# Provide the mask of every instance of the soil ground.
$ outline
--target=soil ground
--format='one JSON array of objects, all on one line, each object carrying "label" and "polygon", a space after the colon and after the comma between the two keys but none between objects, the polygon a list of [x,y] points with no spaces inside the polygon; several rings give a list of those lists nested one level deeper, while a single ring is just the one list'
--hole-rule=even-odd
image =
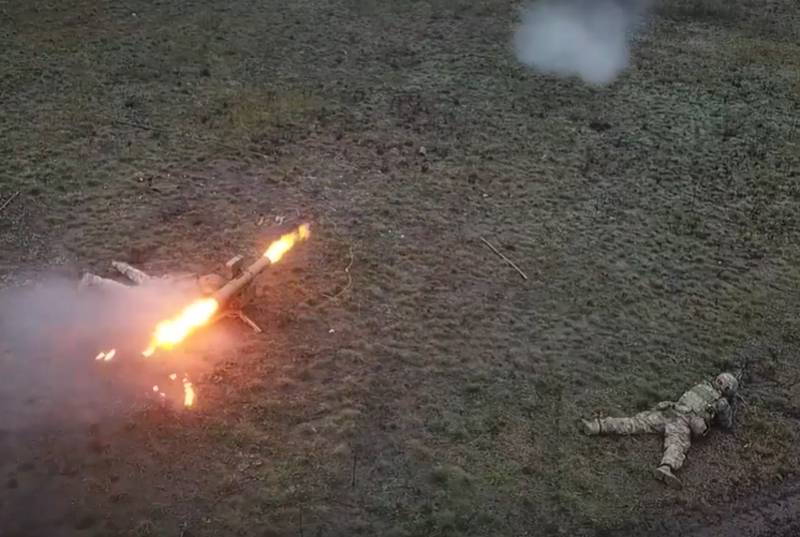
[{"label": "soil ground", "polygon": [[[562,535],[796,535],[800,526],[798,479],[800,400],[800,134],[800,8],[795,1],[664,2],[636,39],[630,70],[605,90],[531,73],[518,64],[509,47],[519,5],[498,0],[156,1],[43,0],[0,3],[0,200],[20,192],[0,213],[0,273],[7,288],[52,270],[76,279],[84,269],[107,275],[111,259],[127,260],[153,273],[212,271],[236,252],[253,256],[285,227],[310,220],[314,235],[264,278],[266,295],[247,310],[265,330],[260,336],[233,322],[215,325],[163,360],[176,360],[191,373],[200,399],[190,412],[148,401],[100,420],[0,431],[0,536]],[[667,490],[649,476],[661,453],[659,438],[589,439],[578,434],[573,422],[591,414],[623,415],[675,397],[697,380],[745,363],[744,398],[734,433],[713,433],[694,446],[682,474],[683,491]],[[485,246],[484,237],[528,273],[526,281]]]}]

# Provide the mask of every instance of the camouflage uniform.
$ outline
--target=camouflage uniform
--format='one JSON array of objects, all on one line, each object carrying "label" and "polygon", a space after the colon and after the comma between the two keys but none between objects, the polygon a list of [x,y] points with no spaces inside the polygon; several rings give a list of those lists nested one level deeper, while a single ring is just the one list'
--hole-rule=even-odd
[{"label": "camouflage uniform", "polygon": [[630,435],[637,434],[664,434],[664,450],[660,466],[655,470],[655,476],[673,487],[680,487],[680,482],[672,473],[682,467],[691,443],[691,436],[704,436],[712,424],[717,424],[726,429],[730,429],[733,425],[735,410],[734,404],[738,381],[730,373],[722,373],[713,382],[705,381],[696,385],[682,395],[677,402],[661,402],[653,409],[639,413],[631,417],[586,420],[582,422],[584,432],[591,435],[604,434]]}]

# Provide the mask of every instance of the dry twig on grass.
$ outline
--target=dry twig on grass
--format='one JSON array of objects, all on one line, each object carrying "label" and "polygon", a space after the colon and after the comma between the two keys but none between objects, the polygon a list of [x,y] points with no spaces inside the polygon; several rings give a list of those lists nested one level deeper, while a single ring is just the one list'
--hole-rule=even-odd
[{"label": "dry twig on grass", "polygon": [[528,280],[528,276],[510,259],[503,254],[483,237],[481,237],[481,240],[497,255],[518,272],[524,280]]},{"label": "dry twig on grass", "polygon": [[344,268],[344,272],[347,277],[347,282],[345,286],[334,295],[330,295],[322,294],[330,301],[334,300],[339,297],[344,293],[349,290],[352,284],[352,277],[350,273],[350,270],[354,262],[354,258],[353,249],[351,245],[349,248],[349,261],[348,265]]},{"label": "dry twig on grass", "polygon": [[20,193],[20,191],[15,191],[0,207],[0,212],[2,212]]}]

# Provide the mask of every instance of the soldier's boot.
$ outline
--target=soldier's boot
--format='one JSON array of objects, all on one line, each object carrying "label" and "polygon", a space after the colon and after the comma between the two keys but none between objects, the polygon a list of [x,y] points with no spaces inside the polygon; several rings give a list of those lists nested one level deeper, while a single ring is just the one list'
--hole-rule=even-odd
[{"label": "soldier's boot", "polygon": [[598,419],[587,420],[583,419],[580,422],[580,429],[584,434],[589,435],[599,435],[601,432],[601,427]]},{"label": "soldier's boot", "polygon": [[674,489],[678,490],[682,488],[682,484],[680,480],[674,475],[671,468],[667,465],[661,465],[654,470],[654,477],[666,485]]}]

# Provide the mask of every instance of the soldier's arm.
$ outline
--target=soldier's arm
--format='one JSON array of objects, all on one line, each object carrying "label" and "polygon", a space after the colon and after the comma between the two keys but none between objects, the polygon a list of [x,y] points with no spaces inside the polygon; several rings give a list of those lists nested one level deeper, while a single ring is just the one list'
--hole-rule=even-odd
[{"label": "soldier's arm", "polygon": [[716,422],[724,429],[731,430],[734,424],[735,409],[729,401],[725,398],[721,398],[714,403],[715,417]]}]

